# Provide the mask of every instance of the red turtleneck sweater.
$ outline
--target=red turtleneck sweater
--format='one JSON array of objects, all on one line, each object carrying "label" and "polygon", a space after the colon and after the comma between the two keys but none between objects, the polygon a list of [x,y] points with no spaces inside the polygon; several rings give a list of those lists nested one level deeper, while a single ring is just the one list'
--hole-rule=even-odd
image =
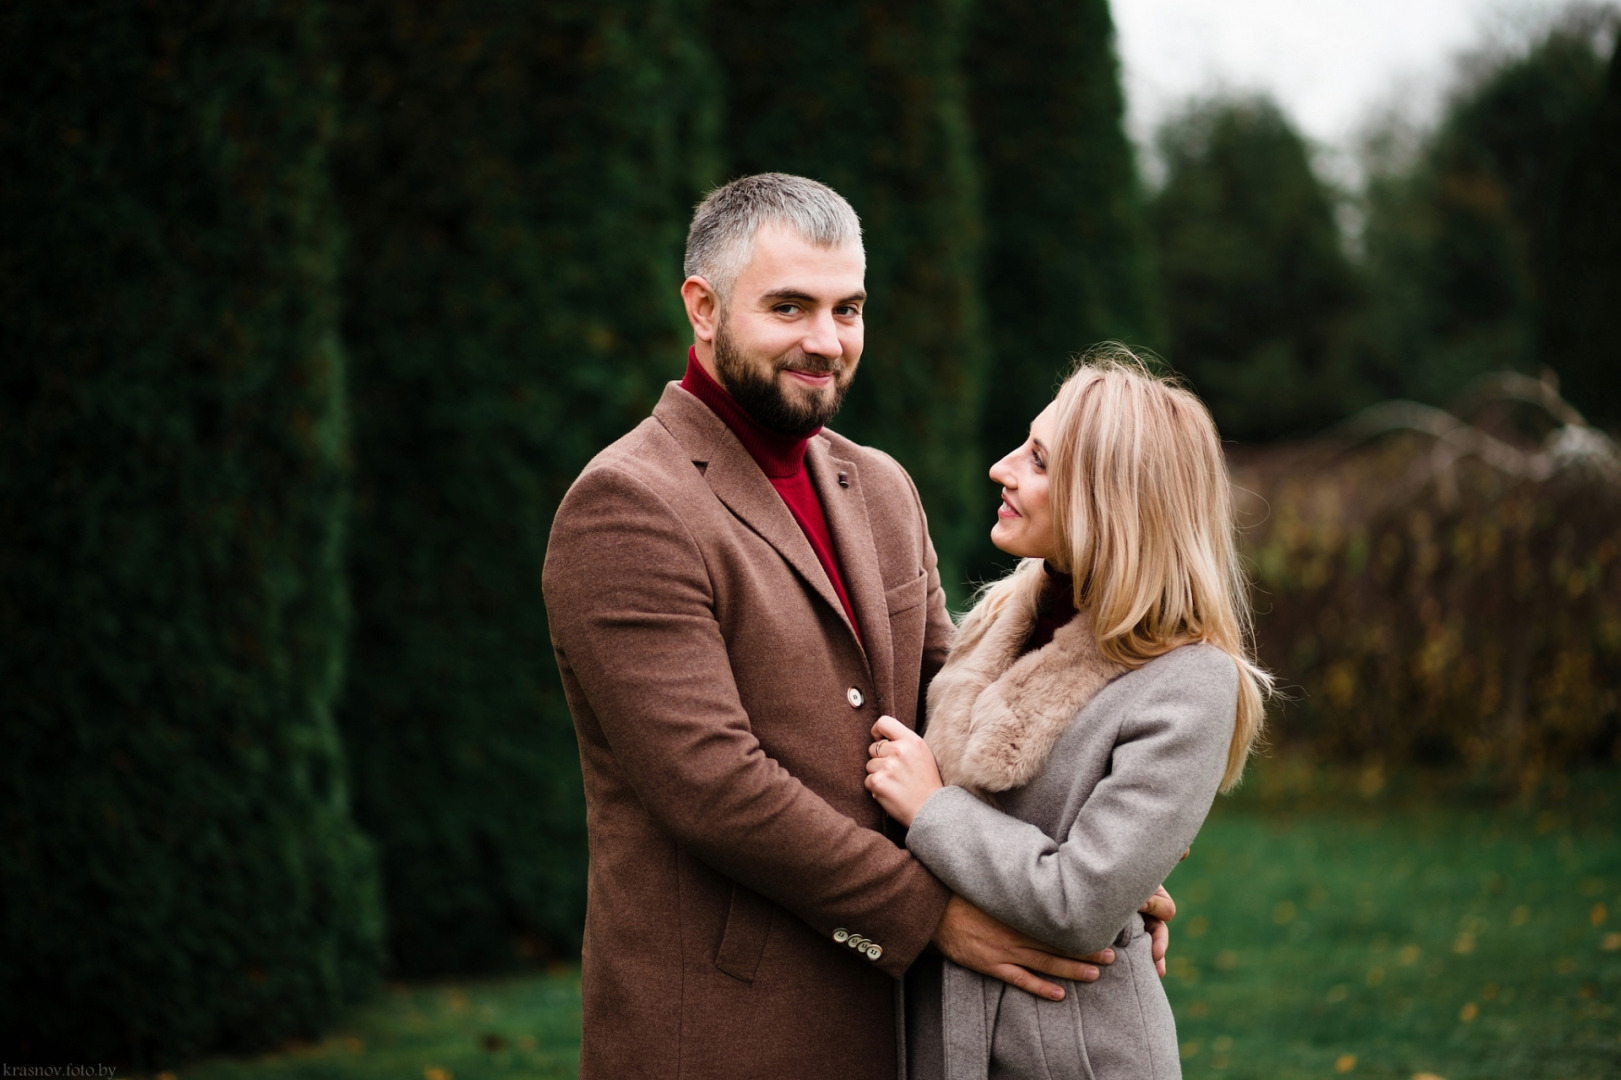
[{"label": "red turtleneck sweater", "polygon": [[810,437],[789,436],[767,429],[748,416],[729,394],[703,368],[697,359],[695,349],[689,348],[688,366],[680,386],[702,401],[725,422],[748,451],[781,497],[808,540],[842,605],[859,642],[860,630],[840,573],[836,552],[821,502],[808,474],[804,460]]}]

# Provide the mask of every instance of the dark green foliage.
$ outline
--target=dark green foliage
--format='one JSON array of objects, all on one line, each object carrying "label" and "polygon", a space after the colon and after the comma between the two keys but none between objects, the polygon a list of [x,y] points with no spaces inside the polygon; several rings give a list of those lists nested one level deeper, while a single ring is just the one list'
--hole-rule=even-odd
[{"label": "dark green foliage", "polygon": [[1374,172],[1369,182],[1365,264],[1370,284],[1370,305],[1359,334],[1362,370],[1381,394],[1438,403],[1487,371],[1530,369],[1540,362],[1560,367],[1558,353],[1538,344],[1547,303],[1560,295],[1556,230],[1572,161],[1586,134],[1602,90],[1605,66],[1594,48],[1596,25],[1581,15],[1559,25],[1520,54],[1482,64],[1480,73],[1457,89],[1440,128],[1424,143],[1416,160]]},{"label": "dark green foliage", "polygon": [[891,452],[907,467],[920,489],[948,588],[956,587],[966,557],[990,525],[979,475],[988,462],[976,446],[985,349],[982,306],[975,275],[981,234],[960,62],[968,0],[936,0],[910,5],[854,0],[787,8],[760,0],[711,0],[706,31],[724,71],[729,115],[726,137],[731,175],[777,170],[822,179],[846,197],[862,217],[867,256],[866,346],[859,378],[836,425],[843,433]]},{"label": "dark green foliage", "polygon": [[1617,320],[1621,311],[1621,39],[1618,35],[1603,98],[1587,128],[1583,143],[1565,188],[1552,256],[1543,353],[1544,360],[1564,377],[1564,394],[1596,422],[1621,426],[1621,375],[1617,363]]},{"label": "dark green foliage", "polygon": [[480,969],[577,947],[584,897],[583,809],[575,745],[550,650],[540,586],[543,549],[556,499],[591,454],[644,417],[666,379],[680,378],[686,342],[677,294],[684,223],[698,195],[714,120],[689,29],[694,20],[689,1],[519,4],[374,1],[343,6],[336,34],[346,71],[336,181],[352,239],[343,283],[345,340],[351,356],[357,503],[349,570],[357,617],[341,725],[353,751],[358,815],[382,847],[395,967],[413,973]]},{"label": "dark green foliage", "polygon": [[1096,342],[1112,339],[1158,345],[1160,337],[1146,223],[1133,150],[1121,127],[1123,104],[1109,8],[1104,0],[1022,1],[977,4],[964,65],[981,177],[986,239],[982,273],[991,356],[980,439],[987,462],[1023,442],[1031,419],[1047,404],[1072,358]]},{"label": "dark green foliage", "polygon": [[1168,178],[1150,207],[1169,327],[1165,356],[1207,402],[1224,437],[1254,439],[1313,429],[1343,414],[1349,379],[1342,341],[1357,298],[1355,275],[1344,253],[1329,194],[1312,171],[1305,143],[1274,104],[1264,99],[1210,101],[1197,106],[1159,133]]},{"label": "dark green foliage", "polygon": [[344,366],[333,299],[337,228],[327,170],[335,85],[316,5],[265,2],[207,6],[155,1],[139,5],[11,4],[0,17],[0,93],[3,97],[0,286],[5,364],[0,379],[0,681],[5,687],[0,800],[0,1057],[86,1061],[164,1061],[210,1049],[246,1050],[317,1031],[378,978],[381,929],[372,852],[349,818],[344,764],[331,711],[341,674],[345,608],[340,572],[345,498]]}]

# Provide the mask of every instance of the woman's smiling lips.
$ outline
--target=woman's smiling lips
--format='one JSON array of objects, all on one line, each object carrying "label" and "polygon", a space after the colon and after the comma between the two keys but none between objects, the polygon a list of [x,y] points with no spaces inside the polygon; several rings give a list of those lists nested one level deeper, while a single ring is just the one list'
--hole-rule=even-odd
[{"label": "woman's smiling lips", "polygon": [[1006,519],[1018,518],[1023,516],[1012,506],[1005,494],[1002,497],[1002,504],[998,509],[998,517]]}]

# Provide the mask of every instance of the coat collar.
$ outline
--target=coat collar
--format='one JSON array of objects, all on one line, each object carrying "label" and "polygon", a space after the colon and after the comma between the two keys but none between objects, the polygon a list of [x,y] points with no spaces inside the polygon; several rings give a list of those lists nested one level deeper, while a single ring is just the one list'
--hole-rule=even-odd
[{"label": "coat collar", "polygon": [[1044,577],[1039,560],[1028,560],[1002,588],[994,589],[967,617],[945,665],[929,687],[926,740],[935,755],[945,783],[961,786],[982,795],[1024,786],[1040,772],[1057,741],[1078,713],[1103,687],[1128,669],[1104,657],[1098,647],[1090,611],[1085,609],[1056,631],[1051,643],[1031,653],[1019,656],[1035,624]]},{"label": "coat collar", "polygon": [[856,463],[838,455],[826,431],[811,438],[806,454],[806,468],[823,507],[847,593],[857,618],[866,632],[864,640],[856,638],[837,596],[810,543],[782,499],[743,444],[720,417],[697,398],[673,382],[668,384],[652,414],[686,451],[715,495],[734,515],[776,550],[813,592],[836,614],[863,652],[883,702],[893,684],[893,651],[888,632],[888,616],[875,542]]}]

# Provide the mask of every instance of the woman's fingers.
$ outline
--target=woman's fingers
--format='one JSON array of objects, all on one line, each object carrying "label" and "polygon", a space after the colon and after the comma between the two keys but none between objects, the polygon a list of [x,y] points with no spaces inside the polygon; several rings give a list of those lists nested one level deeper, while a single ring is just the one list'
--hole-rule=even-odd
[{"label": "woman's fingers", "polygon": [[871,735],[875,739],[903,740],[908,737],[918,738],[911,730],[894,717],[885,715],[880,717],[871,728]]}]

